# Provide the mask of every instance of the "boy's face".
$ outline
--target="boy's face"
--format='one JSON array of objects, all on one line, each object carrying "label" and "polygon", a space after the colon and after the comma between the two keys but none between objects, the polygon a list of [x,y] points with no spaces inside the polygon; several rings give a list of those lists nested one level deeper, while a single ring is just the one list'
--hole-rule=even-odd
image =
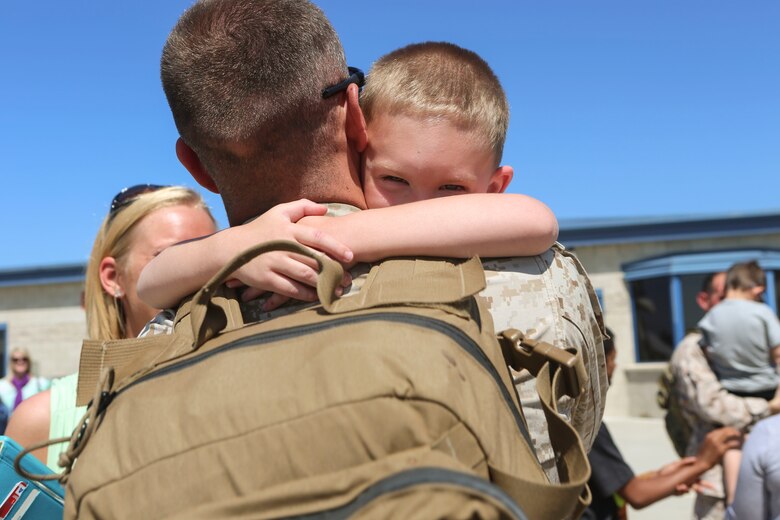
[{"label": "boy's face", "polygon": [[378,208],[445,196],[467,193],[503,192],[511,179],[511,167],[494,168],[494,151],[479,143],[467,132],[446,121],[431,122],[403,115],[390,115],[380,114],[367,126],[368,143],[363,155],[363,188],[368,208]]}]

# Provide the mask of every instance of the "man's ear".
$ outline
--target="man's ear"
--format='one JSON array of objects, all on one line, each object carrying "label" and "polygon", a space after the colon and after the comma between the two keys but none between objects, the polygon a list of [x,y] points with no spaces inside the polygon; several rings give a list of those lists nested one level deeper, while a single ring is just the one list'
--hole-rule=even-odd
[{"label": "man's ear", "polygon": [[709,294],[705,291],[699,291],[696,296],[696,301],[700,308],[706,312],[709,308],[709,304],[710,298]]},{"label": "man's ear", "polygon": [[503,193],[508,187],[513,177],[514,172],[512,166],[500,166],[492,174],[490,182],[488,186],[487,193]]},{"label": "man's ear", "polygon": [[121,285],[119,279],[119,274],[116,259],[112,257],[104,257],[99,264],[99,278],[104,291],[111,297],[120,297],[124,294],[124,290]]},{"label": "man's ear", "polygon": [[208,173],[199,158],[196,152],[184,142],[181,137],[176,140],[176,153],[178,158],[181,163],[190,173],[197,183],[206,189],[214,193],[219,193],[217,186],[213,179]]},{"label": "man's ear", "polygon": [[354,143],[355,150],[361,154],[365,149],[367,144],[367,139],[366,122],[359,104],[359,86],[353,83],[349,85],[346,91],[346,133],[348,140]]}]

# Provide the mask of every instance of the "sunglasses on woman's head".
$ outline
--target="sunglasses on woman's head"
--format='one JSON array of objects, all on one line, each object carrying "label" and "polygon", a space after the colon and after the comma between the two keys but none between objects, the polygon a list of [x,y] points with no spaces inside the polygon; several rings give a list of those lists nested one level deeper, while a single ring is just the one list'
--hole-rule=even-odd
[{"label": "sunglasses on woman's head", "polygon": [[170,186],[151,184],[139,184],[129,187],[123,188],[112,200],[109,211],[109,219],[113,218],[118,211],[131,203],[140,196],[144,194],[150,193]]}]

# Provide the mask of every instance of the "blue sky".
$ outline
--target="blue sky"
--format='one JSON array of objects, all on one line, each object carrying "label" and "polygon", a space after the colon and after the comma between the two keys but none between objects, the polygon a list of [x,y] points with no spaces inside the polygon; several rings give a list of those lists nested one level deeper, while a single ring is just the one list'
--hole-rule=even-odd
[{"label": "blue sky", "polygon": [[[583,218],[746,213],[780,211],[780,3],[774,1],[672,0],[605,1],[557,0],[412,0],[348,2],[340,0],[319,0],[319,4],[341,35],[349,63],[367,69],[380,55],[410,42],[448,40],[478,52],[491,64],[507,91],[513,113],[503,161],[514,166],[517,173],[509,191],[528,193],[547,203],[564,223]],[[176,132],[159,83],[159,54],[168,32],[190,1],[9,1],[0,15],[0,216],[4,235],[0,268],[26,267],[85,261],[95,233],[113,195],[122,187],[142,182],[195,185],[174,155]],[[223,226],[226,221],[217,196],[207,197]]]}]

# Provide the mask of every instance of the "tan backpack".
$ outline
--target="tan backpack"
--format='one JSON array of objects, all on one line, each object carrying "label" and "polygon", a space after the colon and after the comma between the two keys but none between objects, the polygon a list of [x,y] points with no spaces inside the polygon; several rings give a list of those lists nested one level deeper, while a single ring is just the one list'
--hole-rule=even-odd
[{"label": "tan backpack", "polygon": [[[276,249],[306,252],[297,244],[279,242],[256,246],[238,257],[178,310],[173,334],[113,342],[84,342],[80,384],[101,377],[82,427],[76,430],[67,454],[65,518],[271,518],[290,517],[453,518],[575,518],[589,500],[586,484],[590,471],[578,433],[555,412],[561,395],[576,396],[587,378],[580,355],[541,342],[527,341],[518,330],[494,334],[491,318],[476,295],[486,284],[480,260],[456,261],[413,259],[388,260],[374,267],[358,295],[337,299],[332,294],[341,277],[341,267],[317,255],[322,268],[318,284],[319,306],[258,323],[243,324],[237,301],[221,285],[236,268],[265,251]],[[536,458],[507,365],[537,374],[537,386],[558,458],[559,484],[550,484]]]}]

